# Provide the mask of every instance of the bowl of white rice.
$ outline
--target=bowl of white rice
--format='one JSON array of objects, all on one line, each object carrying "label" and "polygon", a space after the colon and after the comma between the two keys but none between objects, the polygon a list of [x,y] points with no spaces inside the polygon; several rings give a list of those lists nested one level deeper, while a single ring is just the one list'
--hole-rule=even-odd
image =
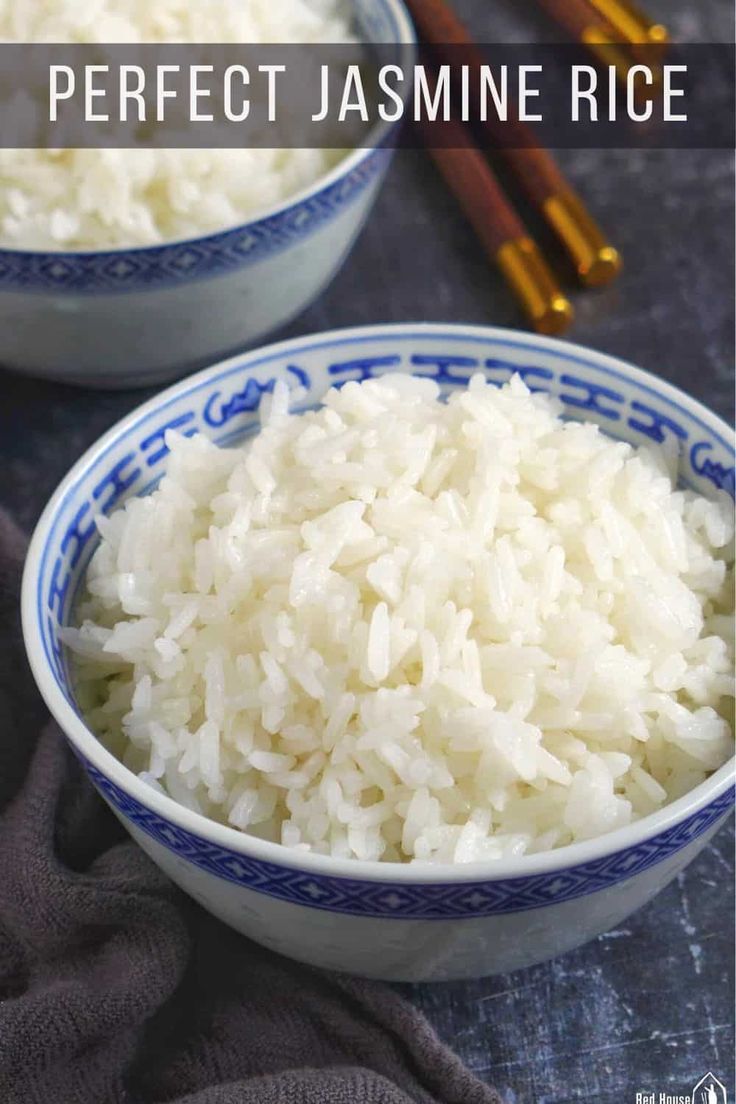
[{"label": "bowl of white rice", "polygon": [[555,956],[615,925],[675,877],[715,833],[733,805],[733,432],[717,417],[672,386],[621,361],[569,344],[499,329],[417,324],[339,331],[284,343],[227,361],[171,388],[117,425],[79,461],[48,504],[31,543],[23,585],[23,629],[33,672],[47,703],[95,786],[138,843],[171,878],[215,915],[269,947],[310,963],[369,976],[432,980],[507,971]]},{"label": "bowl of white rice", "polygon": [[[248,346],[305,309],[336,275],[369,213],[391,160],[377,131],[376,142],[352,151],[324,149],[2,149],[0,159],[0,365],[31,375],[105,388],[144,386],[183,375]],[[71,1],[28,0],[22,5],[4,5],[0,14],[0,42],[108,43],[392,43],[399,50],[412,51],[415,32],[401,0],[170,0],[158,6],[136,0],[102,0],[92,6]]]}]

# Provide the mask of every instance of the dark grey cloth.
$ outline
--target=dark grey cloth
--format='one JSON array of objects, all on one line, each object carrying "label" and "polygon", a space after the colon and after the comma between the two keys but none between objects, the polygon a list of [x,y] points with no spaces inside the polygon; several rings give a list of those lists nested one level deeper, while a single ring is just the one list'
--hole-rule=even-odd
[{"label": "dark grey cloth", "polygon": [[125,834],[89,785],[54,724],[48,721],[24,660],[19,628],[18,593],[25,540],[0,512],[0,1101],[4,1104],[256,1104],[501,1104],[497,1093],[480,1083],[438,1040],[423,1017],[387,986],[338,977],[290,962],[255,945],[215,921],[176,890]]}]

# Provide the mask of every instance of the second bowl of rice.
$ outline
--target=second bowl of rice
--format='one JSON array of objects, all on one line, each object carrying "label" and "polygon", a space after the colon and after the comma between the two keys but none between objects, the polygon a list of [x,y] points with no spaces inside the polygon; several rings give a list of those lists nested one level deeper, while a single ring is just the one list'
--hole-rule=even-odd
[{"label": "second bowl of rice", "polygon": [[442,978],[506,970],[555,955],[618,922],[670,880],[714,833],[733,802],[733,461],[731,432],[707,411],[666,384],[608,357],[538,337],[464,327],[406,326],[349,331],[292,342],[210,369],[137,411],[81,460],[52,500],[34,536],[24,582],[24,631],[34,672],[48,703],[103,796],[157,863],[215,914],[267,945],[310,962],[379,977]]},{"label": "second bowl of rice", "polygon": [[[184,374],[247,346],[304,310],[336,275],[368,215],[391,160],[377,133],[377,146],[347,151],[311,149],[170,149],[0,150],[0,364],[18,371],[71,383],[109,388],[143,386]],[[393,43],[397,49],[412,49],[415,34],[402,0],[225,0],[198,6],[182,0],[167,5],[166,18],[132,0],[104,0],[91,17],[83,5],[56,7],[34,0],[0,22],[3,41],[103,42],[338,42]]]}]

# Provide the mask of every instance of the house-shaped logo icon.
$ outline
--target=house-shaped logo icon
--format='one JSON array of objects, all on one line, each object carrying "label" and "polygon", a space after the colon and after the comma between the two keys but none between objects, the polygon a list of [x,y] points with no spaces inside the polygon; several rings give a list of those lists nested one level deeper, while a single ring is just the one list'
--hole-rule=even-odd
[{"label": "house-shaped logo icon", "polygon": [[693,1090],[691,1100],[691,1104],[728,1104],[726,1087],[709,1071],[698,1083]]}]

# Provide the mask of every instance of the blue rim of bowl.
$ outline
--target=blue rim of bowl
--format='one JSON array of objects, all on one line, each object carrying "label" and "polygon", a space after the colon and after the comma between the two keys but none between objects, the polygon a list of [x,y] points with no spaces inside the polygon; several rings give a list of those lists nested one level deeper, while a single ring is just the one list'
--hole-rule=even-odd
[{"label": "blue rim of bowl", "polygon": [[149,247],[102,252],[46,253],[0,250],[0,291],[39,294],[47,293],[97,295],[136,293],[193,283],[246,268],[273,256],[308,238],[359,197],[381,173],[392,156],[390,149],[361,150],[356,164],[346,172],[346,163],[336,166],[339,178],[293,200],[277,212],[213,235]]},{"label": "blue rim of bowl", "polygon": [[[214,233],[178,239],[151,246],[139,246],[105,250],[45,251],[0,248],[0,292],[100,295],[132,293],[187,284],[249,267],[281,252],[308,237],[356,200],[387,167],[393,151],[385,145],[394,127],[383,122],[375,127],[370,143],[351,151],[318,180],[277,204],[254,212],[248,220]],[[404,50],[415,51],[417,37],[403,0],[382,0],[392,29],[392,40]]]},{"label": "blue rim of bowl", "polygon": [[132,797],[76,752],[90,779],[109,804],[147,836],[194,865],[216,877],[282,901],[346,915],[403,919],[454,919],[508,914],[562,904],[610,887],[642,873],[680,851],[719,822],[734,804],[734,788],[727,789],[704,807],[655,836],[590,861],[540,874],[462,881],[455,879],[449,890],[446,883],[410,882],[392,884],[386,876],[380,881],[311,873],[292,869],[292,865],[265,863],[229,848],[212,843],[199,834],[179,828]]},{"label": "blue rim of bowl", "polygon": [[[500,328],[422,323],[379,325],[321,333],[309,339],[292,339],[221,362],[175,385],[130,413],[88,450],[59,485],[39,520],[29,548],[22,586],[23,635],[33,674],[48,707],[98,786],[100,777],[147,811],[191,838],[277,871],[294,870],[301,877],[326,877],[361,886],[366,882],[428,890],[453,885],[517,882],[542,875],[584,873],[588,879],[597,875],[590,863],[605,863],[634,849],[649,848],[652,853],[641,869],[661,860],[658,839],[688,823],[696,827],[688,841],[707,830],[733,804],[734,759],[728,762],[700,785],[658,811],[610,833],[547,852],[528,854],[515,859],[457,865],[396,864],[337,858],[296,851],[245,834],[190,811],[141,781],[107,750],[81,720],[58,685],[46,652],[38,609],[42,563],[62,507],[90,467],[116,443],[173,403],[210,384],[268,361],[323,348],[390,340],[457,340],[534,351],[580,365],[614,379],[628,381],[675,408],[687,410],[687,416],[711,434],[728,450],[732,450],[733,433],[717,416],[678,389],[621,360],[570,343]],[[335,908],[304,900],[315,907]],[[547,899],[538,903],[557,903],[558,899]]]}]

